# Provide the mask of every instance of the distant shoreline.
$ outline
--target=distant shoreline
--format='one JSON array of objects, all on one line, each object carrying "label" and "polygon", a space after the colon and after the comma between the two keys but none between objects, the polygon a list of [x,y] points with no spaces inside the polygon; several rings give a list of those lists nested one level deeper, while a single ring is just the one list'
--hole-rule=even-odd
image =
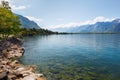
[{"label": "distant shoreline", "polygon": [[105,33],[96,33],[92,32],[84,33],[79,33],[75,32],[77,33],[69,32],[71,33],[67,32],[58,32],[58,34],[120,34],[120,33],[107,33],[109,32]]}]

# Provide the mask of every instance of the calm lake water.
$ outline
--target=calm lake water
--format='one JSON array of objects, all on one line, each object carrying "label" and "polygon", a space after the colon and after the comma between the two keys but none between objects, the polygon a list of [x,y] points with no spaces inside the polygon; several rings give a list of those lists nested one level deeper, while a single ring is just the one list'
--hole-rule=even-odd
[{"label": "calm lake water", "polygon": [[38,67],[38,71],[39,71],[44,74],[48,79],[49,80],[120,80],[120,34],[73,34],[71,35],[55,35],[41,36],[25,37],[24,39],[25,41],[23,46],[24,46],[26,51],[24,55],[21,60],[21,61],[23,64],[32,65],[37,65]]}]

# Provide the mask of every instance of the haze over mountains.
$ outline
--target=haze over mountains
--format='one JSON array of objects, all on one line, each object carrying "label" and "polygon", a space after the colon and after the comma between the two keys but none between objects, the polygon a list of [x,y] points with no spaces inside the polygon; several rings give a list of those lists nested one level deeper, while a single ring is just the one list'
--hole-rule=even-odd
[{"label": "haze over mountains", "polygon": [[64,32],[69,32],[82,33],[120,33],[120,19],[115,19],[112,21],[102,22],[98,22],[94,24],[86,25],[78,26],[62,28],[58,27],[60,28],[55,28],[51,30],[55,31]]}]

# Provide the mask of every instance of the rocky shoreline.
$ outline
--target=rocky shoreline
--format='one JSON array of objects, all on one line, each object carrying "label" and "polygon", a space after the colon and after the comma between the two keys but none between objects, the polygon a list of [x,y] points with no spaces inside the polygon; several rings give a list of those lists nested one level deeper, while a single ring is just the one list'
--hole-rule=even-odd
[{"label": "rocky shoreline", "polygon": [[21,58],[24,54],[25,51],[23,47],[22,48],[23,41],[20,39],[13,37],[5,40],[1,40],[0,43],[0,80],[46,80],[46,79],[43,74],[38,73],[36,70],[36,66],[26,66],[22,64],[19,62],[19,58]]}]

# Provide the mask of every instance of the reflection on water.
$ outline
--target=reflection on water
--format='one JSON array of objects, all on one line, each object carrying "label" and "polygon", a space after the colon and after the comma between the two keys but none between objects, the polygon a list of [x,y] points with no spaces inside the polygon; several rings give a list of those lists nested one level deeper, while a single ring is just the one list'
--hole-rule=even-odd
[{"label": "reflection on water", "polygon": [[120,34],[77,34],[73,35],[57,35],[41,36],[25,37],[25,41],[24,46],[26,50],[25,54],[21,60],[24,64],[33,64],[38,65],[38,70],[46,75],[46,77],[50,80],[120,80],[120,76],[119,78],[120,72],[120,62],[119,64],[120,58]]}]

